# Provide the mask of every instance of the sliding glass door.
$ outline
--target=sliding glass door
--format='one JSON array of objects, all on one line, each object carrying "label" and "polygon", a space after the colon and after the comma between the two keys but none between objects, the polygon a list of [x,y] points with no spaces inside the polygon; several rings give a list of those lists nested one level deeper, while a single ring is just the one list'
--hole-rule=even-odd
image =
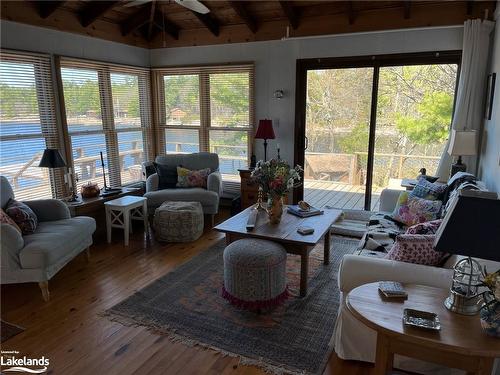
[{"label": "sliding glass door", "polygon": [[311,70],[307,72],[306,127],[306,142],[304,170],[304,199],[316,206],[347,206],[363,210],[365,192],[372,89],[370,83],[373,79],[373,68],[345,68],[343,69],[329,69]]},{"label": "sliding glass door", "polygon": [[452,117],[457,76],[459,70],[460,52],[452,52],[323,59],[299,60],[297,64],[295,151],[295,163],[304,165],[304,185],[294,192],[294,200],[304,199],[318,207],[328,206],[344,209],[378,210],[380,192],[385,188],[403,189],[401,183],[403,178],[415,178],[421,168],[426,168],[428,174],[434,174],[446,144]]},{"label": "sliding glass door", "polygon": [[400,188],[402,179],[413,179],[418,175],[421,168],[425,168],[427,173],[431,175],[435,173],[444,150],[449,133],[452,116],[458,64],[426,64],[424,65],[414,65],[381,67],[379,77],[373,173],[372,196],[376,196],[385,187]]}]

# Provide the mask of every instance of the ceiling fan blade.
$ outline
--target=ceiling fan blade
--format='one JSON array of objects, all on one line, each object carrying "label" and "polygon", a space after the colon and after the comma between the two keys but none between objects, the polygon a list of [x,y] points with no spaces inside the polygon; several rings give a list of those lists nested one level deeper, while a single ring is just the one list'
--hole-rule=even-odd
[{"label": "ceiling fan blade", "polygon": [[199,1],[195,0],[175,0],[176,3],[186,8],[201,14],[206,14],[210,12],[209,8],[208,8],[203,4]]},{"label": "ceiling fan blade", "polygon": [[143,5],[152,1],[153,0],[134,0],[122,5],[125,7],[130,7],[139,6]]}]

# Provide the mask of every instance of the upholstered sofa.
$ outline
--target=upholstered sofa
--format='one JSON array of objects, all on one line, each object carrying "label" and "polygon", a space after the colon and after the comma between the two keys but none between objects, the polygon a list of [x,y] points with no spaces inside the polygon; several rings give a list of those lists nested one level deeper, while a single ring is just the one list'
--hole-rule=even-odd
[{"label": "upholstered sofa", "polygon": [[200,152],[200,153],[184,154],[170,154],[157,156],[155,160],[157,164],[173,167],[181,166],[191,170],[198,170],[206,168],[210,168],[211,173],[208,175],[207,188],[181,188],[159,189],[159,176],[154,170],[154,166],[152,162],[147,162],[143,163],[143,168],[146,172],[147,176],[146,183],[146,193],[143,195],[148,198],[148,206],[149,212],[154,213],[154,210],[166,201],[193,201],[201,203],[204,215],[214,215],[218,213],[219,203],[219,198],[222,194],[222,178],[219,169],[219,159],[216,153]]},{"label": "upholstered sofa", "polygon": [[[38,226],[33,234],[23,236],[10,224],[0,223],[1,236],[0,240],[1,268],[0,275],[2,284],[33,282],[39,283],[43,297],[47,302],[49,298],[48,281],[70,261],[83,251],[87,249],[87,256],[89,247],[93,242],[92,236],[96,228],[96,224],[93,218],[81,216],[71,218],[69,210],[64,202],[54,199],[24,201],[36,215],[38,220]],[[0,198],[1,208],[4,209],[10,199],[14,199],[14,193],[6,177],[0,175]]]},{"label": "upholstered sofa", "polygon": [[[448,259],[442,267],[437,267],[407,263],[383,258],[386,253],[361,248],[367,244],[366,233],[360,243],[360,249],[356,254],[344,256],[339,271],[338,281],[341,301],[336,322],[334,341],[335,351],[340,358],[347,360],[355,360],[369,362],[375,362],[376,340],[376,332],[364,325],[351,314],[346,305],[345,298],[352,289],[367,283],[382,281],[395,281],[405,283],[411,283],[441,288],[450,289],[454,264],[463,257],[454,255]],[[395,367],[416,373],[441,375],[462,374],[459,370],[446,369],[440,366],[400,356],[395,356]],[[381,193],[379,214],[386,215],[394,210],[401,191],[386,189]],[[500,263],[484,260],[476,259],[489,270],[496,270],[500,268]],[[496,364],[496,370],[500,371],[497,359]],[[373,217],[374,212],[366,215]]]}]

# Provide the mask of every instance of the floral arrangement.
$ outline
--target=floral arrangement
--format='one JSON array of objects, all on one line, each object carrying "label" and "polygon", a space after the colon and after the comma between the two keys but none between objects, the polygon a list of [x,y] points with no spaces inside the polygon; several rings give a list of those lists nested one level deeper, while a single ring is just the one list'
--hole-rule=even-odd
[{"label": "floral arrangement", "polygon": [[299,186],[301,178],[300,173],[304,170],[299,165],[295,166],[295,168],[291,168],[287,162],[280,159],[274,159],[265,162],[263,161],[259,161],[256,166],[251,175],[254,180],[259,184],[265,194],[276,197],[281,197],[287,194],[294,186]]},{"label": "floral arrangement", "polygon": [[484,277],[482,285],[488,288],[488,290],[484,292],[485,301],[489,301],[486,305],[496,302],[500,302],[500,269],[498,271],[491,273],[484,272]]}]

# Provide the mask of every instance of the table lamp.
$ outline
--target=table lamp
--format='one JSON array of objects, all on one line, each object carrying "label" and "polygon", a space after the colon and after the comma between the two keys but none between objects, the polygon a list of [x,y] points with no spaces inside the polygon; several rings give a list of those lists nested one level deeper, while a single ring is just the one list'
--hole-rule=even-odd
[{"label": "table lamp", "polygon": [[462,161],[462,156],[469,156],[476,155],[476,146],[477,142],[476,135],[476,131],[466,131],[452,130],[448,152],[452,156],[458,156],[456,163],[452,165],[451,169],[451,173],[450,178],[458,172],[466,172],[466,165]]},{"label": "table lamp", "polygon": [[435,250],[451,254],[462,255],[468,257],[459,261],[455,264],[453,278],[449,296],[445,301],[445,306],[451,311],[466,315],[474,315],[480,310],[482,302],[481,293],[477,292],[481,285],[482,273],[482,267],[473,257],[489,260],[500,261],[500,201],[496,193],[473,190],[462,190],[453,200],[436,234],[434,245]]},{"label": "table lamp", "polygon": [[52,169],[55,168],[59,168],[66,167],[66,164],[63,159],[58,149],[45,149],[39,164],[39,167],[44,167]]},{"label": "table lamp", "polygon": [[262,119],[264,120],[259,120],[259,125],[256,133],[254,138],[257,139],[263,139],[264,141],[264,161],[267,161],[267,140],[270,139],[275,139],[275,134],[272,125],[272,120],[268,119]]}]

